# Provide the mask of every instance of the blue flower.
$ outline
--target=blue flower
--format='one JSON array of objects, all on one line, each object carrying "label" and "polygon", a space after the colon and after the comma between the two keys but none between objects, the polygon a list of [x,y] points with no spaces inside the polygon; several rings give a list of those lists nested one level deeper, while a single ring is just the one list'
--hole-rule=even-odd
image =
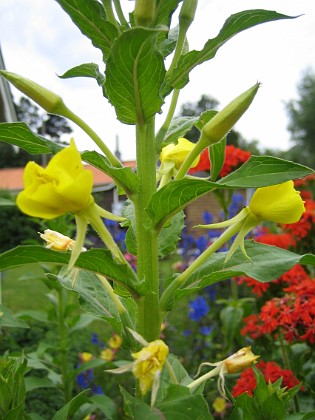
[{"label": "blue flower", "polygon": [[198,321],[204,317],[209,311],[210,309],[205,299],[205,298],[201,297],[198,297],[194,300],[190,301],[189,306],[189,318],[194,321]]},{"label": "blue flower", "polygon": [[213,328],[212,326],[201,326],[200,328],[200,332],[202,335],[206,335],[206,336],[210,334],[212,332]]},{"label": "blue flower", "polygon": [[91,343],[95,345],[98,345],[99,343],[99,339],[97,333],[93,333],[91,339]]}]

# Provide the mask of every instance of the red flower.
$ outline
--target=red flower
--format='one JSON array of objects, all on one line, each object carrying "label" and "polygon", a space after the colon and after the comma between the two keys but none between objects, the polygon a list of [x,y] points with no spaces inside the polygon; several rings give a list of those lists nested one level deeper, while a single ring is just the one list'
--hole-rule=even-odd
[{"label": "red flower", "polygon": [[284,249],[288,249],[291,247],[295,247],[296,243],[295,239],[288,233],[275,234],[271,233],[260,234],[257,238],[255,238],[256,242],[262,243],[279,247]]},{"label": "red flower", "polygon": [[[264,375],[266,382],[275,383],[279,378],[283,377],[281,387],[286,387],[290,389],[299,384],[300,382],[294,375],[291,370],[283,369],[278,365],[274,362],[265,362],[261,360],[256,366],[262,373]],[[253,392],[256,387],[256,378],[253,370],[251,367],[244,370],[240,375],[232,391],[232,395],[236,397],[247,391],[250,396],[253,396]]]},{"label": "red flower", "polygon": [[[232,145],[227,145],[225,151],[225,160],[222,168],[220,172],[220,177],[223,177],[230,173],[231,171],[247,161],[250,157],[251,153],[243,150]],[[209,152],[207,148],[201,153],[199,162],[197,166],[190,169],[189,173],[194,174],[201,171],[210,171],[211,165],[209,157]]]}]

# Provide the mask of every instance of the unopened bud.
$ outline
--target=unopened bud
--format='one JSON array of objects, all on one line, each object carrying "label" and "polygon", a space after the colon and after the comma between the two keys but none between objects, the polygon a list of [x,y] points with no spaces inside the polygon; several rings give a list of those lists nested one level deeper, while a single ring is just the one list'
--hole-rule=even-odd
[{"label": "unopened bud", "polygon": [[218,142],[228,134],[228,133],[249,107],[253,100],[261,84],[257,82],[254,86],[244,92],[236,98],[225,107],[212,118],[204,127],[202,131],[200,140],[203,143],[204,147],[214,144]]},{"label": "unopened bud", "polygon": [[136,2],[134,12],[135,19],[138,26],[143,26],[147,27],[151,24],[154,19],[155,15],[155,0],[136,0]]},{"label": "unopened bud", "polygon": [[21,92],[30,98],[43,108],[47,112],[53,114],[58,114],[62,115],[65,108],[66,108],[60,96],[45,88],[35,82],[31,80],[14,73],[0,70],[0,74],[6,79]]},{"label": "unopened bud", "polygon": [[190,25],[193,21],[194,19],[197,6],[198,0],[183,0],[183,3],[180,11],[179,18],[179,24],[185,26],[187,30]]}]

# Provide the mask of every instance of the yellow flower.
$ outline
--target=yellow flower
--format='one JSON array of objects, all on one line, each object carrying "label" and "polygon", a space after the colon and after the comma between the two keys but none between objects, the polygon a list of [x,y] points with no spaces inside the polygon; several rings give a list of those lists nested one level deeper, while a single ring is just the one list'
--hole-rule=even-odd
[{"label": "yellow flower", "polygon": [[[173,162],[176,169],[179,169],[182,164],[188,155],[192,150],[195,146],[195,144],[184,138],[179,138],[176,145],[172,143],[164,147],[161,152],[160,157],[161,164],[167,161]],[[200,157],[196,158],[191,167],[196,167],[199,162]]]},{"label": "yellow flower", "polygon": [[91,361],[89,360],[93,359],[93,355],[91,353],[87,352],[82,352],[84,353],[80,353],[80,358],[83,363],[86,362]]},{"label": "yellow flower", "polygon": [[107,342],[107,343],[111,349],[119,349],[121,346],[122,342],[122,338],[117,334],[113,334],[113,335]]},{"label": "yellow flower", "polygon": [[293,181],[286,181],[288,182],[267,187],[259,188],[254,192],[249,207],[251,211],[257,218],[283,224],[289,224],[298,222],[305,210],[304,204],[299,191],[295,190]]},{"label": "yellow flower", "polygon": [[[46,248],[59,251],[64,251],[73,250],[76,243],[76,241],[67,236],[63,235],[59,232],[48,229],[47,229],[43,232],[45,233],[40,233],[40,237],[45,241],[47,242]],[[83,251],[87,250],[84,248],[82,248],[82,252]]]},{"label": "yellow flower", "polygon": [[113,350],[109,348],[106,349],[101,351],[100,357],[104,360],[107,361],[112,361],[114,357],[114,353],[115,354]]},{"label": "yellow flower", "polygon": [[225,399],[221,397],[217,397],[212,404],[212,406],[215,412],[219,414],[223,413],[226,409],[227,407],[227,403]]},{"label": "yellow flower", "polygon": [[168,346],[161,340],[156,340],[143,347],[143,349],[136,353],[131,354],[135,360],[132,369],[134,376],[139,380],[140,388],[142,395],[145,395],[151,387],[154,379],[159,376],[162,370],[164,364],[169,352]]},{"label": "yellow flower", "polygon": [[304,203],[299,192],[294,189],[293,181],[288,181],[284,183],[266,187],[258,188],[253,195],[249,205],[242,209],[241,212],[234,217],[226,221],[218,223],[206,225],[199,225],[195,227],[212,229],[221,228],[229,228],[208,248],[207,253],[214,252],[235,235],[237,235],[227,255],[226,260],[227,262],[239,247],[246,258],[250,259],[246,253],[244,245],[244,239],[249,232],[258,225],[263,220],[286,224],[297,222],[301,217],[305,210]]},{"label": "yellow flower", "polygon": [[95,201],[91,195],[93,184],[93,175],[91,171],[84,169],[80,155],[72,138],[70,145],[59,152],[51,159],[46,168],[43,168],[34,162],[29,162],[26,166],[23,177],[25,189],[17,195],[17,204],[21,211],[31,216],[47,219],[52,219],[68,212],[77,213],[89,207]]}]

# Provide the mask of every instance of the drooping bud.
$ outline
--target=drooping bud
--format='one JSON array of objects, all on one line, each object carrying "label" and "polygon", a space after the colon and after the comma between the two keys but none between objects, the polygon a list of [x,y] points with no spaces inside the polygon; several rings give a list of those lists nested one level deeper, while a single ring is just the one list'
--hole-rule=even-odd
[{"label": "drooping bud", "polygon": [[261,84],[257,82],[254,86],[244,92],[236,98],[225,107],[219,112],[206,124],[202,130],[201,135],[200,142],[206,147],[210,145],[214,144],[218,142],[228,134],[228,133],[249,107],[253,100]]},{"label": "drooping bud", "polygon": [[225,368],[227,373],[236,373],[241,371],[248,367],[249,367],[257,362],[257,360],[260,356],[255,355],[251,350],[250,346],[242,348],[235,353],[230,356],[226,359],[224,361]]},{"label": "drooping bud", "polygon": [[0,70],[0,75],[1,75],[20,91],[30,98],[43,108],[47,112],[53,114],[63,115],[65,113],[63,111],[67,109],[61,97],[48,89],[45,88],[30,79],[26,78],[14,73]]},{"label": "drooping bud", "polygon": [[154,19],[155,15],[155,0],[136,0],[136,2],[134,12],[135,19],[138,26],[143,26],[147,27],[151,24]]}]

